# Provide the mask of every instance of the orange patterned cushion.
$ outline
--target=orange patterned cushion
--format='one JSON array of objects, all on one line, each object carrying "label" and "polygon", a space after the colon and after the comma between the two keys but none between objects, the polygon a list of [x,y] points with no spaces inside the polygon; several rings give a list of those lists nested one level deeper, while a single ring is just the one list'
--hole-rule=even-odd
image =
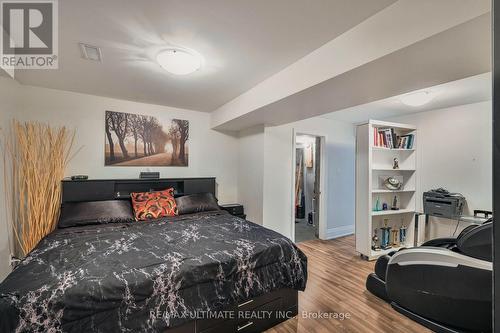
[{"label": "orange patterned cushion", "polygon": [[173,193],[174,193],[173,187],[166,190],[153,192],[135,192],[131,193],[132,203],[136,221],[143,221],[168,216],[173,216],[178,215],[177,208]]}]

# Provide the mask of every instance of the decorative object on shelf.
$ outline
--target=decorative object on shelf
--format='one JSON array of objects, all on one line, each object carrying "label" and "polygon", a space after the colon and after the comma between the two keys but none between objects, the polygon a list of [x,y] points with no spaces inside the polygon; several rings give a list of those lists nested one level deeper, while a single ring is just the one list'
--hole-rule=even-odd
[{"label": "decorative object on shelf", "polygon": [[393,164],[392,168],[395,169],[399,169],[399,161],[397,157],[396,156],[393,160]]},{"label": "decorative object on shelf", "polygon": [[374,232],[374,234],[372,238],[372,250],[377,251],[381,250],[380,249],[379,240],[377,232],[377,229],[375,229]]},{"label": "decorative object on shelf", "polygon": [[387,189],[392,190],[400,190],[402,187],[402,181],[401,181],[396,178],[391,176],[392,177],[388,177],[384,182],[384,185]]},{"label": "decorative object on shelf", "polygon": [[380,197],[377,197],[375,205],[374,211],[379,211],[383,210],[381,208],[380,200]]},{"label": "decorative object on shelf", "polygon": [[398,234],[399,230],[397,229],[393,229],[392,231],[391,229],[392,235],[392,246],[394,246],[394,247],[398,246]]},{"label": "decorative object on shelf", "polygon": [[[406,236],[407,228],[406,226],[402,224],[399,231],[399,238],[400,244],[404,244],[406,241]],[[402,218],[402,222],[403,224],[403,220]]]},{"label": "decorative object on shelf", "polygon": [[393,199],[392,204],[391,210],[399,210],[398,201],[398,199],[396,195],[395,195]]},{"label": "decorative object on shelf", "polygon": [[388,219],[384,219],[384,227],[381,228],[382,237],[381,240],[381,245],[380,243],[381,248],[385,250],[386,249],[391,248],[390,241],[390,239],[391,227],[388,227]]},{"label": "decorative object on shelf", "polygon": [[23,257],[37,245],[39,241],[56,228],[60,212],[62,188],[61,184],[67,164],[78,151],[72,152],[75,132],[64,127],[59,127],[37,122],[20,122],[16,120],[12,122],[10,131],[6,133],[2,145],[5,150],[4,155],[4,175],[6,176],[7,204],[13,220],[9,220],[9,225],[13,238],[11,253],[17,257]]},{"label": "decorative object on shelf", "polygon": [[388,210],[388,204],[384,202],[382,205],[382,210],[384,211]]},{"label": "decorative object on shelf", "polygon": [[189,130],[189,121],[187,120],[158,118],[153,116],[142,115],[110,111],[105,111],[105,165],[122,166],[188,166],[189,148],[188,150]]},{"label": "decorative object on shelf", "polygon": [[381,249],[385,250],[391,247],[389,243],[390,243],[390,227],[382,227],[381,230],[382,237],[380,245]]},{"label": "decorative object on shelf", "polygon": [[158,172],[140,172],[140,174],[139,178],[142,179],[159,179],[160,177],[160,173]]}]

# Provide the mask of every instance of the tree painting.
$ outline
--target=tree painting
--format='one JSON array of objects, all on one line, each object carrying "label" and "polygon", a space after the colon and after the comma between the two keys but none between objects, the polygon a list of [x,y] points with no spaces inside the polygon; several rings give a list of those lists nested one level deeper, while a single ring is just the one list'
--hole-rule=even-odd
[{"label": "tree painting", "polygon": [[186,143],[189,138],[189,122],[185,120],[174,119],[173,121],[177,126],[178,131],[179,135],[179,146],[178,159],[183,163],[185,163],[185,149]]},{"label": "tree painting", "polygon": [[106,111],[105,118],[105,165],[122,166],[187,166],[189,154],[188,144],[189,140],[189,121],[177,119],[160,119],[150,116],[110,111]]}]

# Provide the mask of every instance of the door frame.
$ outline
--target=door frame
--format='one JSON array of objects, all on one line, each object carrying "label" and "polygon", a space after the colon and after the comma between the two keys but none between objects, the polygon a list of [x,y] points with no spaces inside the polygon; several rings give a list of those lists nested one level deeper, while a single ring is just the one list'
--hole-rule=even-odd
[{"label": "door frame", "polygon": [[295,189],[296,151],[296,135],[307,135],[321,138],[320,139],[320,173],[319,186],[320,190],[319,197],[319,214],[318,223],[319,239],[327,240],[327,205],[327,190],[326,192],[327,171],[326,148],[327,136],[321,133],[315,133],[307,131],[297,131],[293,128],[292,133],[292,177],[291,182],[292,186],[291,205],[291,219],[290,223],[291,229],[291,239],[295,242]]}]

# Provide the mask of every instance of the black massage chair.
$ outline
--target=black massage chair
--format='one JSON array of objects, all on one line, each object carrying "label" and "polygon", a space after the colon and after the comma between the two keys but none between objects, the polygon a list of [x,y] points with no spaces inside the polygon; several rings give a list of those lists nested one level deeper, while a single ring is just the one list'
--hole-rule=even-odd
[{"label": "black massage chair", "polygon": [[442,238],[429,241],[419,247],[400,250],[381,257],[377,260],[374,273],[369,275],[366,282],[366,288],[373,294],[390,303],[395,310],[436,332],[492,332],[492,220],[481,225],[468,227],[461,232],[457,238]]}]

